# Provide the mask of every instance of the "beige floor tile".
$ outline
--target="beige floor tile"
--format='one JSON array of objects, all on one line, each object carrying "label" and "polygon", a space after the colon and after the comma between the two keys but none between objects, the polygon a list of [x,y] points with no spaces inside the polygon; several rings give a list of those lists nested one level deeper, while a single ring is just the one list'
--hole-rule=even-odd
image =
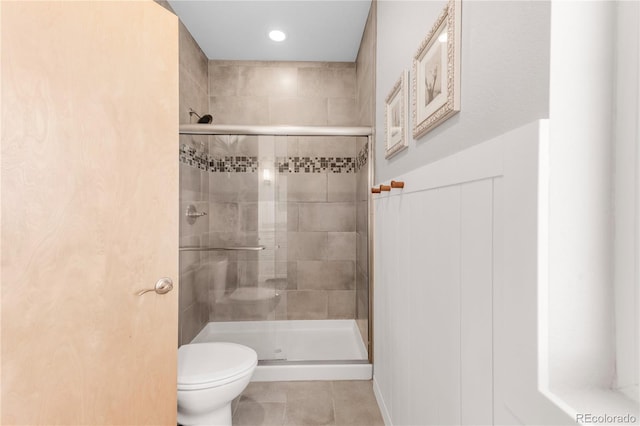
[{"label": "beige floor tile", "polygon": [[285,425],[294,426],[334,425],[333,396],[331,382],[325,381],[302,381],[300,382],[283,382],[286,388],[287,398],[287,405],[285,415]]},{"label": "beige floor tile", "polygon": [[335,418],[336,425],[341,426],[361,425],[362,426],[384,426],[384,425],[373,391],[371,381],[337,381],[332,383],[333,387]]},{"label": "beige floor tile", "polygon": [[248,400],[244,400],[239,403],[232,420],[233,426],[282,426],[284,422],[285,403],[259,403]]},{"label": "beige floor tile", "polygon": [[285,385],[287,397],[287,402],[289,403],[302,400],[314,400],[319,403],[332,402],[332,382],[328,381],[295,381],[293,382],[281,382]]},{"label": "beige floor tile", "polygon": [[331,426],[335,425],[335,419],[332,400],[321,397],[318,399],[309,399],[305,398],[292,401],[291,400],[286,404],[285,419],[284,425],[289,426]]},{"label": "beige floor tile", "polygon": [[286,403],[287,401],[286,389],[282,382],[251,382],[243,392],[241,397],[242,401],[250,400],[254,402],[265,403],[265,402],[276,403]]},{"label": "beige floor tile", "polygon": [[309,381],[305,382],[258,382],[250,383],[235,406],[233,421],[234,426],[319,426],[384,426],[373,392],[371,381]]},{"label": "beige floor tile", "polygon": [[239,396],[232,400],[231,407],[232,415],[234,414],[237,408],[242,397],[243,396]]},{"label": "beige floor tile", "polygon": [[335,405],[335,426],[385,426],[377,405],[371,404],[363,404],[359,405]]},{"label": "beige floor tile", "polygon": [[367,381],[363,380],[361,381],[335,381],[331,382],[334,395],[337,400],[350,400],[354,402],[369,401],[375,401],[375,397],[373,391],[372,381]]}]

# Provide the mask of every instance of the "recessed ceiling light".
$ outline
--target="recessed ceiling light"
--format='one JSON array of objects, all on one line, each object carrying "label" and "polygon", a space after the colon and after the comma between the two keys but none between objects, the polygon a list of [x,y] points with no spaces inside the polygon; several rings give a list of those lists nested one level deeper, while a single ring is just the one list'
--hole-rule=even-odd
[{"label": "recessed ceiling light", "polygon": [[274,30],[269,32],[269,36],[271,40],[278,42],[284,41],[286,38],[286,34],[283,32],[279,30]]}]

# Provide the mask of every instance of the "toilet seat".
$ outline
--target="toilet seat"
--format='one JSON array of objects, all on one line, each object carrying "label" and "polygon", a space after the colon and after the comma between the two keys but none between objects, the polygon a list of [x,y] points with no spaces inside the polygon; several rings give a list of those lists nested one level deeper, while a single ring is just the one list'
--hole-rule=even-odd
[{"label": "toilet seat", "polygon": [[220,386],[234,381],[248,372],[252,371],[257,364],[257,353],[252,349],[239,344],[224,342],[188,344],[180,347],[178,351],[178,378],[177,382],[179,390],[195,390]]}]

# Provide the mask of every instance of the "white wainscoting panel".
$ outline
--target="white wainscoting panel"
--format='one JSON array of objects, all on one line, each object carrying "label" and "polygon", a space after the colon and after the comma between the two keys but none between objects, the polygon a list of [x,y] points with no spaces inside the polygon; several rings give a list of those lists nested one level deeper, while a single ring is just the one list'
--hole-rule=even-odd
[{"label": "white wainscoting panel", "polygon": [[[374,389],[386,423],[396,425],[480,425],[516,423],[561,423],[567,419],[537,389],[536,277],[537,253],[538,148],[546,121],[533,123],[459,153],[396,178],[405,182],[405,188],[374,196],[375,234],[374,331]],[[528,276],[519,276],[518,268]]]},{"label": "white wainscoting panel", "polygon": [[460,267],[461,273],[461,297],[460,301],[461,325],[460,335],[461,347],[461,424],[466,425],[489,424],[493,422],[493,405],[492,350],[493,334],[492,330],[493,242],[493,180],[485,180],[461,185],[461,257]]}]

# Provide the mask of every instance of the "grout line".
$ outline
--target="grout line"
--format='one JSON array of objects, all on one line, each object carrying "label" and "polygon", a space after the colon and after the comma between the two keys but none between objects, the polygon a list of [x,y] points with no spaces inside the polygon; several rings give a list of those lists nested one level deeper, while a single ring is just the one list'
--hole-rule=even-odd
[{"label": "grout line", "polygon": [[284,407],[280,424],[284,426],[286,421],[287,416],[288,404],[289,404],[287,399],[287,402],[284,403]]},{"label": "grout line", "polygon": [[332,402],[333,418],[333,423],[337,425],[336,411],[335,406],[335,394],[334,381],[330,381],[331,389]]},{"label": "grout line", "polygon": [[281,425],[285,425],[286,424],[288,408],[289,406],[289,400],[287,391],[286,386],[286,385],[282,384],[287,382],[285,382],[276,382],[280,384],[279,388],[283,389],[284,394],[285,396],[284,400],[285,398],[284,408],[281,421]]}]

